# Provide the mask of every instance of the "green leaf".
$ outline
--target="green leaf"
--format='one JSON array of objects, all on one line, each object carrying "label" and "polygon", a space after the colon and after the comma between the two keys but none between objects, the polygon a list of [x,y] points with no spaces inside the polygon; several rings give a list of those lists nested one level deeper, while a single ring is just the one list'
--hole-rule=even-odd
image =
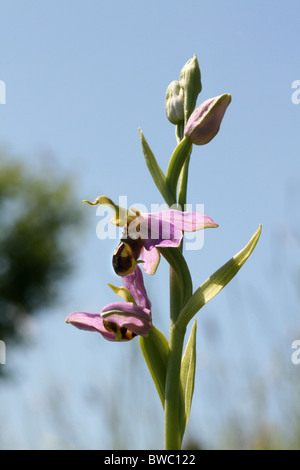
[{"label": "green leaf", "polygon": [[140,336],[140,346],[158,393],[163,407],[164,409],[165,397],[165,387],[167,363],[168,361],[169,344],[166,337],[158,330],[153,325],[147,337]]},{"label": "green leaf", "polygon": [[139,131],[142,148],[147,166],[156,185],[167,204],[171,206],[177,202],[174,200],[167,184],[165,176],[159,165],[143,134],[140,128]]},{"label": "green leaf", "polygon": [[191,152],[192,148],[192,142],[185,136],[178,144],[175,149],[170,159],[166,174],[166,182],[171,192],[174,199],[176,199],[176,191],[179,177],[184,164]]},{"label": "green leaf", "polygon": [[183,435],[188,422],[192,401],[194,389],[195,370],[196,364],[196,335],[197,323],[195,319],[190,335],[183,357],[181,364],[180,377],[181,389],[182,395],[180,414],[180,419],[181,433],[183,437]]},{"label": "green leaf", "polygon": [[178,318],[177,322],[178,326],[186,326],[192,318],[205,304],[219,293],[232,279],[237,273],[252,253],[257,243],[261,233],[261,224],[246,246],[238,253],[206,280],[194,293],[183,308]]}]

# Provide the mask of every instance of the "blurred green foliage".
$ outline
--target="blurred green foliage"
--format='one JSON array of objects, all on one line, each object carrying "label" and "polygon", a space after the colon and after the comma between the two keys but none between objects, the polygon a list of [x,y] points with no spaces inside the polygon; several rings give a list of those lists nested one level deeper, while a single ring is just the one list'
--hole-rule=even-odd
[{"label": "blurred green foliage", "polygon": [[72,185],[70,179],[58,177],[57,172],[47,166],[41,166],[37,174],[27,165],[11,158],[0,154],[0,298],[0,339],[19,341],[22,337],[21,326],[24,319],[30,315],[37,313],[40,308],[48,306],[56,298],[58,291],[58,283],[69,271],[71,266],[72,246],[69,242],[71,234],[80,224],[81,218],[72,194]]}]

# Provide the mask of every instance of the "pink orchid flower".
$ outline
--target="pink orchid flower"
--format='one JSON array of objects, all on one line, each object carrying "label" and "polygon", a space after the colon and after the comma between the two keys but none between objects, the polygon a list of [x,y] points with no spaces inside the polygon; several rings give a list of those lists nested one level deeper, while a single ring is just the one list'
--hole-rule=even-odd
[{"label": "pink orchid flower", "polygon": [[206,228],[213,228],[219,226],[209,216],[195,212],[184,212],[175,209],[171,209],[158,212],[141,212],[133,208],[127,210],[120,207],[105,196],[99,196],[94,202],[84,201],[92,205],[102,204],[109,205],[115,212],[115,216],[111,222],[117,225],[125,228],[120,243],[116,249],[113,256],[113,267],[116,273],[121,276],[125,276],[133,272],[137,263],[142,263],[146,273],[152,275],[156,272],[160,259],[160,254],[157,248],[179,247],[182,240],[184,231],[191,232]]},{"label": "pink orchid flower", "polygon": [[182,212],[178,210],[165,210],[165,211],[149,213],[139,213],[125,228],[121,241],[114,254],[113,261],[113,266],[117,274],[122,275],[122,271],[126,274],[133,269],[140,257],[146,273],[153,275],[156,271],[160,261],[160,254],[158,248],[180,247],[184,231],[193,232],[201,229],[219,226],[209,216],[194,212]]},{"label": "pink orchid flower", "polygon": [[125,287],[119,288],[111,286],[113,290],[126,300],[125,302],[117,302],[109,304],[102,309],[101,314],[97,313],[75,312],[67,317],[66,322],[71,324],[82,330],[97,332],[101,333],[104,338],[110,341],[128,341],[139,335],[147,337],[152,325],[151,308],[151,304],[144,285],[142,273],[138,265],[132,273],[127,275],[122,278]]}]

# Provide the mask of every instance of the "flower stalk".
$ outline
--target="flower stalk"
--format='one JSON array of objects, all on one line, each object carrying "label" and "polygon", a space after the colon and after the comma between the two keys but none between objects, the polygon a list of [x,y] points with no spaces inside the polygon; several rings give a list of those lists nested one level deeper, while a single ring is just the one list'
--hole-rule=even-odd
[{"label": "flower stalk", "polygon": [[185,329],[180,329],[171,319],[170,323],[169,340],[169,351],[167,368],[165,392],[165,405],[164,412],[165,414],[164,427],[165,450],[180,450],[182,442],[183,435],[181,431],[180,410],[182,405],[180,402],[181,395],[180,391],[180,379],[181,361],[183,348],[183,344],[185,336]]}]

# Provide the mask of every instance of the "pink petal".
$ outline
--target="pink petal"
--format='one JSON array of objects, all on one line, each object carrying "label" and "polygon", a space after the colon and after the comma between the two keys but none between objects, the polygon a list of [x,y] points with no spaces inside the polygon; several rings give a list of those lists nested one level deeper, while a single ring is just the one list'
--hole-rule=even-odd
[{"label": "pink petal", "polygon": [[144,269],[146,273],[151,275],[155,274],[156,271],[160,261],[160,255],[158,251],[155,247],[148,251],[144,246],[141,251],[140,258],[144,261],[143,266]]},{"label": "pink petal", "polygon": [[206,228],[219,227],[209,216],[199,213],[195,212],[184,212],[177,210],[167,210],[159,212],[155,213],[150,213],[151,217],[169,222],[178,230],[191,232]]},{"label": "pink petal", "polygon": [[101,317],[108,318],[107,312],[119,312],[121,317],[127,317],[131,314],[135,317],[139,317],[143,320],[147,321],[151,321],[151,317],[150,310],[136,305],[130,302],[115,302],[107,305],[102,309],[101,313]]},{"label": "pink petal", "polygon": [[66,322],[71,324],[79,329],[87,331],[98,332],[102,334],[104,338],[110,341],[115,341],[116,339],[113,333],[107,331],[103,324],[103,320],[99,314],[95,314],[83,312],[74,312],[67,317]]},{"label": "pink petal", "polygon": [[151,309],[151,303],[148,297],[144,284],[142,272],[139,266],[136,265],[134,272],[123,277],[122,280],[125,287],[129,290],[135,301],[137,305],[143,308]]}]

